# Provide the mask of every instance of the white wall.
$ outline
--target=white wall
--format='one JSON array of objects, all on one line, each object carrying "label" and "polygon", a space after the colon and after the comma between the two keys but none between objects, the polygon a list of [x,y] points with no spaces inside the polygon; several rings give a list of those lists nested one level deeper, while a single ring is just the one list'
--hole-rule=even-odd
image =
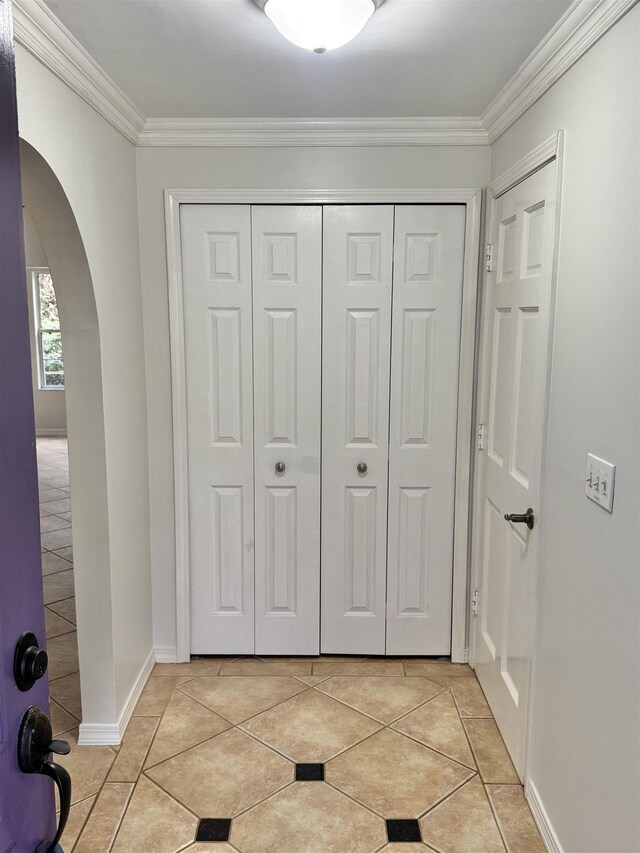
[{"label": "white wall", "polygon": [[[640,159],[640,6],[635,6],[609,33],[493,146],[492,173],[494,178],[561,127],[567,130],[550,413],[547,478],[544,499],[544,541],[541,563],[528,773],[564,851],[575,853],[636,853],[640,848],[640,648],[639,429]],[[613,516],[584,498],[584,481],[587,450],[618,465]]]},{"label": "white wall", "polygon": [[490,151],[488,147],[434,147],[416,148],[315,148],[267,149],[141,148],[137,149],[139,212],[147,372],[153,583],[154,643],[159,652],[170,654],[176,643],[175,560],[172,425],[165,231],[163,192],[165,188],[287,188],[332,189],[397,187],[401,188],[482,187],[488,182]]},{"label": "white wall", "polygon": [[67,425],[65,391],[57,388],[42,390],[39,386],[39,359],[36,341],[33,290],[31,276],[31,268],[48,267],[48,260],[33,219],[25,206],[23,213],[25,246],[25,256],[27,271],[27,288],[29,308],[29,320],[34,407],[36,434],[65,434]]},{"label": "white wall", "polygon": [[[108,719],[90,719],[91,723],[114,724],[152,648],[146,396],[137,214],[135,149],[126,139],[28,53],[18,46],[16,52],[20,136],[42,155],[59,180],[76,219],[90,271],[99,328],[102,397],[104,416],[104,459],[86,456],[92,442],[78,440],[75,451],[71,420],[71,382],[67,388],[75,548],[80,507],[78,481],[86,490],[104,462],[107,476],[96,483],[106,488],[108,528],[93,543],[85,543],[86,568],[83,573],[76,554],[77,592],[85,597],[78,600],[80,653],[85,717],[87,712],[85,681],[93,677],[96,691],[101,689],[99,662],[111,659],[113,678],[111,707],[106,700],[101,704]],[[92,613],[101,625],[107,617],[111,632],[108,649],[101,648],[93,635],[93,662],[84,640],[89,640]],[[96,564],[108,560],[108,589],[90,588],[91,544]],[[76,377],[81,381],[82,365],[77,365]],[[76,425],[81,422],[81,411],[75,411]],[[110,680],[108,666],[103,681]]]}]

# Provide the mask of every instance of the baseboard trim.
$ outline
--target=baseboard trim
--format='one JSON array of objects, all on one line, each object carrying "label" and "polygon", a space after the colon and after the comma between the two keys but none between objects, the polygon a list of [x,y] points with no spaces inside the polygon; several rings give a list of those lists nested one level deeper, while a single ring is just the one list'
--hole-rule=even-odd
[{"label": "baseboard trim", "polygon": [[117,723],[106,724],[94,723],[80,723],[78,745],[85,746],[119,745],[122,741],[127,727],[137,703],[156,662],[155,651],[152,649],[147,657],[131,690]]},{"label": "baseboard trim", "polygon": [[36,437],[55,436],[60,436],[67,437],[67,429],[36,429]]},{"label": "baseboard trim", "polygon": [[563,849],[557,836],[553,828],[548,815],[535,785],[532,781],[528,781],[525,786],[525,795],[530,807],[535,822],[545,845],[549,853],[564,853]]},{"label": "baseboard trim", "polygon": [[136,705],[151,673],[156,661],[155,652],[152,648],[147,658],[143,665],[137,678],[132,688],[119,718],[119,727],[121,738],[123,737]]},{"label": "baseboard trim", "polygon": [[95,723],[80,723],[78,741],[78,746],[96,746],[119,745],[121,741],[120,732],[120,728],[118,723],[109,724]]},{"label": "baseboard trim", "polygon": [[154,650],[155,652],[155,659],[157,663],[177,663],[177,651],[176,646],[156,646]]}]

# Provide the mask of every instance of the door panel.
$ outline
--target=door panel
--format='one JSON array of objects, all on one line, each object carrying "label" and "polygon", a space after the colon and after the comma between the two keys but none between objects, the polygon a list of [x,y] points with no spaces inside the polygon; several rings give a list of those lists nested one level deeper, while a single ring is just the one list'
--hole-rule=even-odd
[{"label": "door panel", "polygon": [[13,658],[17,640],[26,630],[35,633],[41,646],[45,646],[45,634],[39,530],[38,497],[26,279],[25,270],[13,48],[11,30],[11,2],[0,3],[0,193],[0,355],[3,368],[0,372],[0,794],[0,850],[33,851],[42,840],[54,836],[54,798],[52,781],[44,776],[23,774],[18,767],[17,748],[20,724],[25,711],[32,704],[48,712],[48,685],[46,675],[25,692],[19,691],[13,676]]},{"label": "door panel", "polygon": [[189,467],[189,515],[191,582],[191,653],[254,654],[254,543],[253,396],[250,207],[244,206],[189,205],[181,207]]},{"label": "door panel", "polygon": [[[393,206],[333,206],[324,208],[323,285],[323,391],[322,432],[323,454],[322,500],[322,651],[326,653],[385,654],[386,545],[389,390],[393,234]],[[358,473],[357,465],[366,464],[366,472]]]},{"label": "door panel", "polygon": [[463,206],[430,206],[396,206],[395,211],[395,234],[389,456],[389,506],[387,616],[387,655],[443,655],[450,654],[455,464],[465,210]]},{"label": "door panel", "polygon": [[474,628],[474,650],[476,671],[519,775],[523,777],[533,625],[533,615],[538,528],[505,521],[505,513],[524,513],[530,506],[538,513],[548,345],[554,239],[556,166],[553,161],[495,201],[492,236],[497,269],[488,275],[486,286],[481,397],[481,420],[487,424],[487,451],[479,456],[478,516],[476,550],[479,556],[480,612]]},{"label": "door panel", "polygon": [[[255,428],[256,654],[314,654],[319,652],[320,525],[321,315],[322,207],[252,207]],[[282,473],[275,470],[278,463],[285,464]]]}]

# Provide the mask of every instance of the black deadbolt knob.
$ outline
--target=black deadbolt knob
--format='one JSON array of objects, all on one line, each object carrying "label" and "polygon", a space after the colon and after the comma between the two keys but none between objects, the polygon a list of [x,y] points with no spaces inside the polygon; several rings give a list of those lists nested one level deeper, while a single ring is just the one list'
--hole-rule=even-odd
[{"label": "black deadbolt knob", "polygon": [[14,678],[19,689],[24,692],[30,689],[36,681],[43,677],[47,670],[48,662],[47,652],[39,647],[38,639],[32,632],[24,632],[20,638],[16,646],[14,658]]}]

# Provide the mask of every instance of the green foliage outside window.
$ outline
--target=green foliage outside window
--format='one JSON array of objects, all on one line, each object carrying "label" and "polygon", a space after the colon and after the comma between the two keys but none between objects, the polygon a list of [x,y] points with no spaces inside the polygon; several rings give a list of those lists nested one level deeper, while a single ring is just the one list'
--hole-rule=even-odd
[{"label": "green foliage outside window", "polygon": [[40,364],[40,383],[42,388],[64,388],[64,372],[62,342],[58,309],[52,278],[49,272],[39,271],[34,274],[34,291],[37,315]]}]

